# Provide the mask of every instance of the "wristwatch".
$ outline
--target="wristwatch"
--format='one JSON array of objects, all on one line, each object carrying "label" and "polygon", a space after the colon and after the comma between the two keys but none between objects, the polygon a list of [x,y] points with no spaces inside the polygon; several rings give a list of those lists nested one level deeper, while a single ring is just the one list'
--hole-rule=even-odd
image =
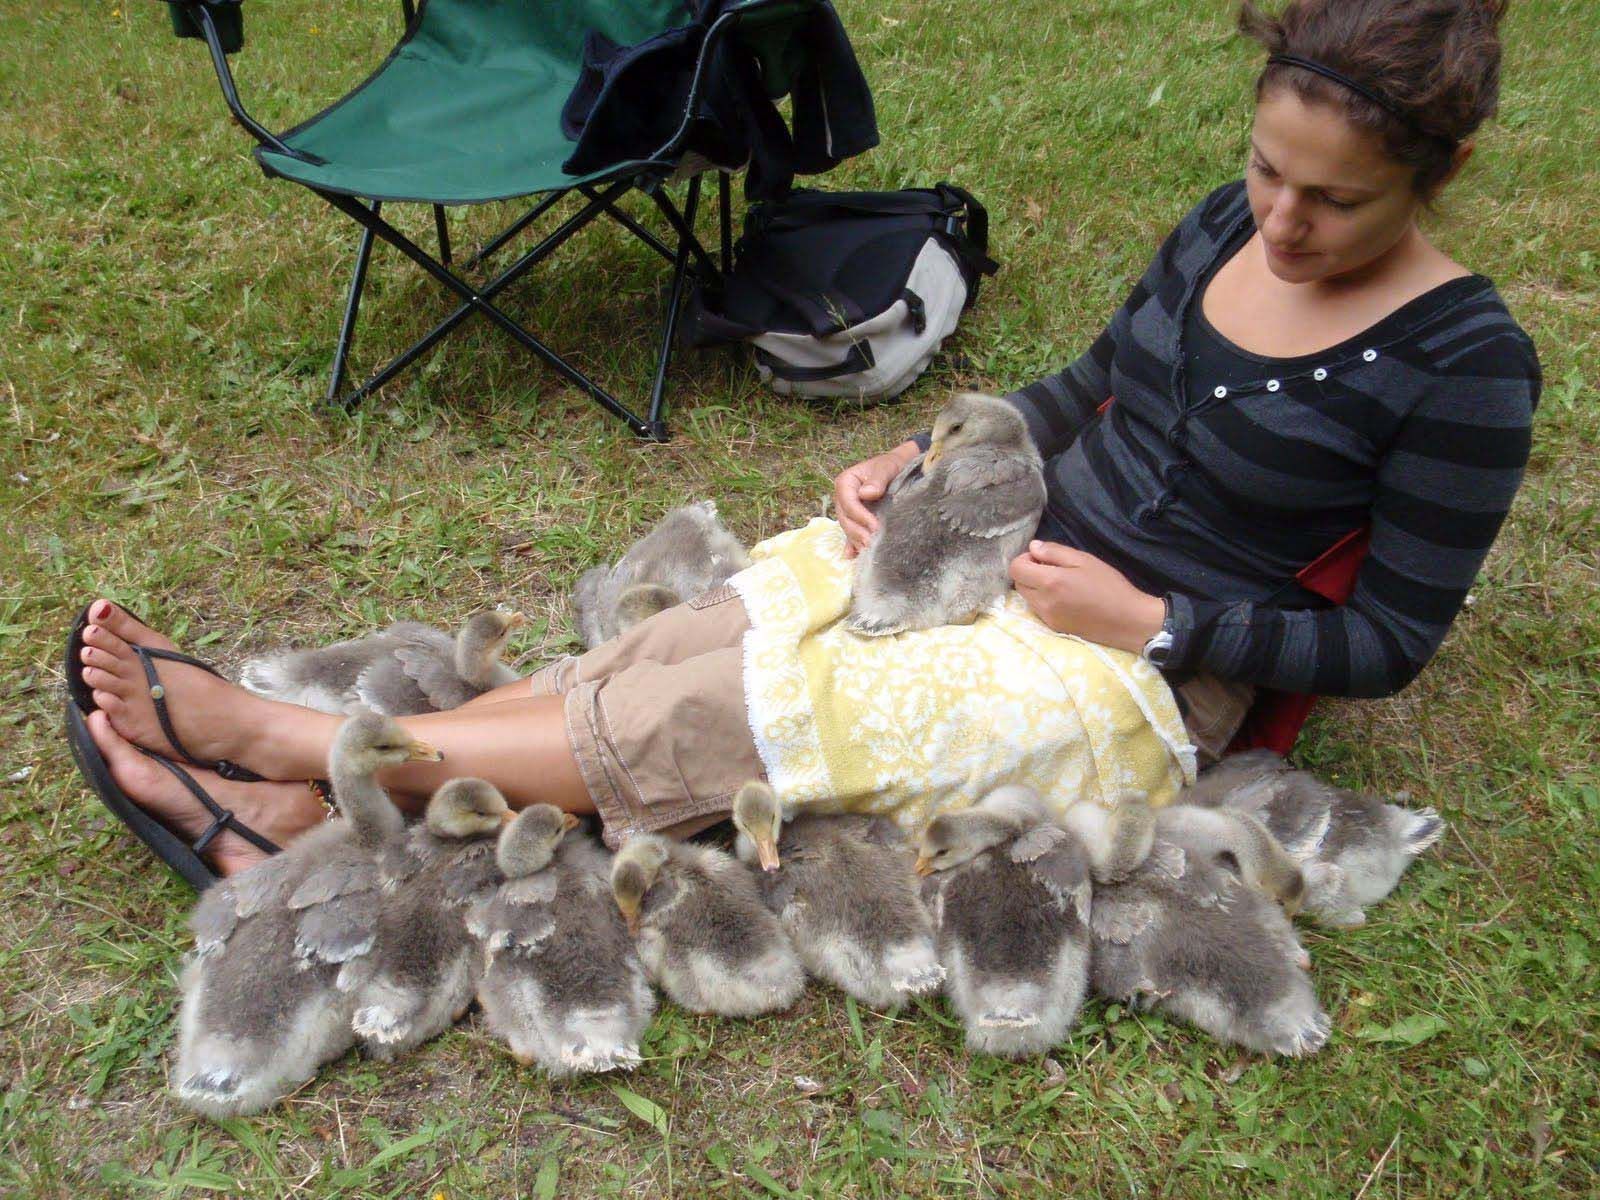
[{"label": "wristwatch", "polygon": [[1166,667],[1175,638],[1171,629],[1171,607],[1164,597],[1165,614],[1162,626],[1145,644],[1140,656],[1159,670]]}]

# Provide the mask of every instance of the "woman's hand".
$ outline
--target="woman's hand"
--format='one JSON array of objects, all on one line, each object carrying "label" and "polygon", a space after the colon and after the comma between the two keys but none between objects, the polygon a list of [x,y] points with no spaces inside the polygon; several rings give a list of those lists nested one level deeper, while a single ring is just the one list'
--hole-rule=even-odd
[{"label": "woman's hand", "polygon": [[851,466],[837,476],[834,485],[834,498],[836,515],[847,538],[846,556],[852,558],[864,550],[877,529],[878,521],[865,504],[881,499],[890,483],[904,466],[921,452],[915,442],[907,441],[891,450]]},{"label": "woman's hand", "polygon": [[1035,541],[1010,564],[1010,577],[1033,613],[1054,631],[1077,635],[1098,643],[1138,653],[1160,629],[1165,619],[1164,599],[1140,591],[1121,573],[1098,557],[1055,543]]}]

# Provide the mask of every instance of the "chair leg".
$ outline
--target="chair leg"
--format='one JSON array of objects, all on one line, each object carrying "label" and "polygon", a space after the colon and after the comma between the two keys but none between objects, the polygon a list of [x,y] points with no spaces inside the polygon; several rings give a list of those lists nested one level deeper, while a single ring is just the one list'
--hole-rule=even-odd
[{"label": "chair leg", "polygon": [[700,198],[701,177],[697,175],[690,180],[685,206],[684,223],[691,234],[690,238],[680,237],[663,326],[662,341],[652,388],[650,405],[646,421],[649,436],[655,440],[666,441],[669,437],[662,415],[666,380],[675,346],[677,327],[689,266],[690,246]]},{"label": "chair leg", "polygon": [[[343,386],[361,298],[367,273],[374,236],[372,228],[364,228],[359,246],[333,362],[331,377],[326,399],[329,404],[336,402]],[[374,216],[380,214],[381,202],[375,200],[370,208]]]},{"label": "chair leg", "polygon": [[[662,188],[648,193],[680,240],[680,247],[686,243],[698,266],[709,280],[720,278],[721,272],[716,261],[699,240],[692,225],[676,207],[663,187]],[[694,186],[692,194],[698,198],[699,175],[692,182]]]},{"label": "chair leg", "polygon": [[[677,259],[676,252],[653,233],[642,225],[629,214],[613,203],[606,206],[606,214],[650,248],[670,263],[675,263]],[[585,186],[578,189],[584,196],[593,199],[597,193],[594,188]]]},{"label": "chair leg", "polygon": [[452,256],[449,235],[445,217],[444,206],[439,204],[433,204],[433,209],[437,238],[440,251],[440,259],[446,266],[451,265]]},{"label": "chair leg", "polygon": [[[597,196],[591,203],[572,215],[501,274],[480,288],[478,294],[485,299],[491,299],[552,253],[597,216],[605,200]],[[346,407],[354,407],[368,395],[382,387],[476,312],[471,302],[460,305],[413,345],[393,359],[345,399]]]},{"label": "chair leg", "polygon": [[722,270],[725,275],[733,270],[733,246],[731,212],[731,174],[721,170],[718,174],[719,198],[719,214]]},{"label": "chair leg", "polygon": [[[481,312],[520,344],[640,435],[655,438],[660,434],[583,373],[533,335],[491,301],[485,291],[476,290],[434,259],[397,229],[350,197],[317,189],[312,189],[327,202],[385,240],[408,257],[437,281],[461,297],[464,303],[454,318],[452,325],[473,312]],[[616,184],[590,204],[581,215],[585,221],[593,218],[608,203],[632,185],[624,182]],[[497,283],[504,286],[523,263],[505,272]],[[355,403],[371,389],[369,385],[353,394],[350,400]]]},{"label": "chair leg", "polygon": [[548,196],[478,251],[463,266],[463,270],[472,270],[481,264],[512,240],[551,208],[563,199],[567,193],[557,192]]}]

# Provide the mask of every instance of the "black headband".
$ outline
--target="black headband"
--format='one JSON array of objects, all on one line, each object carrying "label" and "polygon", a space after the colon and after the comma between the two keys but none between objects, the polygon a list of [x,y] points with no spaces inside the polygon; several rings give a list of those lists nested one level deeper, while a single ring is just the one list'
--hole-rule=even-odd
[{"label": "black headband", "polygon": [[1433,139],[1453,149],[1457,143],[1455,139],[1425,130],[1414,117],[1393,100],[1377,90],[1317,61],[1290,54],[1272,54],[1267,60],[1269,65],[1283,65],[1301,68],[1323,77],[1365,98],[1419,134]]}]

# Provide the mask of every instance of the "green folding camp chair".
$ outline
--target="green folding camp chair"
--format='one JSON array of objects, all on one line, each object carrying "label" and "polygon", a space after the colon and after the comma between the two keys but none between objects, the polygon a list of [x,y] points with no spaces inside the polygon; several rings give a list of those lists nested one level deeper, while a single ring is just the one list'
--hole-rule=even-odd
[{"label": "green folding camp chair", "polygon": [[[240,101],[227,57],[243,45],[241,0],[167,0],[176,34],[205,40],[225,100],[235,120],[257,140],[256,158],[267,175],[300,183],[363,226],[332,368],[328,400],[353,408],[476,313],[484,316],[644,438],[667,439],[663,414],[665,385],[690,269],[713,281],[731,261],[730,175],[719,170],[721,267],[695,235],[702,179],[691,177],[680,209],[665,186],[683,164],[701,72],[697,67],[683,123],[675,136],[651,154],[575,177],[561,168],[574,147],[560,129],[561,110],[580,73],[584,35],[592,30],[628,46],[686,22],[690,8],[681,0],[452,0],[401,0],[406,32],[396,47],[368,79],[336,103],[284,133],[274,134],[250,117]],[[601,214],[615,221],[673,265],[649,407],[640,416],[498,307],[493,299]],[[382,237],[459,298],[459,306],[413,345],[351,391],[343,388],[374,237]],[[475,286],[453,270],[443,207],[540,196],[530,211],[489,242],[466,266],[470,269],[501,249],[562,200],[576,195],[583,205],[491,281]],[[756,37],[770,45],[814,6],[817,0],[746,0],[723,13],[708,32],[698,61],[703,65],[722,37]],[[383,218],[382,205],[393,200],[431,204],[440,246],[437,260]],[[635,187],[650,197],[670,232],[658,237],[617,205]]]}]

